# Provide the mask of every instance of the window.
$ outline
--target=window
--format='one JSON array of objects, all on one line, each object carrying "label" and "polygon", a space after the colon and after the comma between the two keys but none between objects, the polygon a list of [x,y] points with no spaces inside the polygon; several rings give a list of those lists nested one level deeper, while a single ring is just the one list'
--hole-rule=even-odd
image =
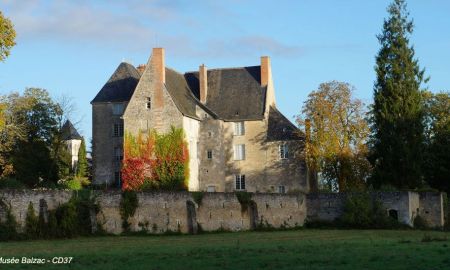
[{"label": "window", "polygon": [[124,104],[122,103],[117,103],[113,104],[113,114],[116,115],[122,115],[124,110]]},{"label": "window", "polygon": [[115,147],[114,150],[114,157],[116,161],[120,161],[123,160],[123,152],[121,147]]},{"label": "window", "polygon": [[246,189],[245,180],[245,175],[235,175],[235,186],[236,190],[244,190]]},{"label": "window", "polygon": [[278,192],[281,193],[285,193],[285,186],[281,185],[279,186],[278,187]]},{"label": "window", "polygon": [[207,150],[207,157],[208,159],[212,159],[212,150]]},{"label": "window", "polygon": [[234,145],[234,160],[245,160],[245,146],[244,144],[240,144],[238,145]]},{"label": "window", "polygon": [[245,133],[245,129],[244,122],[236,122],[234,123],[235,127],[234,135],[239,136],[244,135]]},{"label": "window", "polygon": [[147,97],[146,107],[147,109],[151,109],[151,98],[149,97]]},{"label": "window", "polygon": [[286,144],[283,144],[279,145],[279,155],[281,159],[287,159],[289,156],[288,145]]},{"label": "window", "polygon": [[121,188],[121,172],[115,172],[114,175],[114,184],[117,188]]},{"label": "window", "polygon": [[123,137],[124,131],[123,122],[118,122],[120,123],[114,123],[113,132],[113,136],[116,137]]},{"label": "window", "polygon": [[215,186],[207,186],[207,192],[216,192]]}]

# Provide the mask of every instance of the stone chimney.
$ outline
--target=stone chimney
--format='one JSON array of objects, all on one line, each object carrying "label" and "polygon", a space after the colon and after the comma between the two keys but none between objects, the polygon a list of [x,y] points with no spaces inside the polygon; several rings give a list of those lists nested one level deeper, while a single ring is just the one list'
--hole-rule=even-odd
[{"label": "stone chimney", "polygon": [[271,68],[270,61],[270,57],[266,56],[262,56],[261,59],[261,86],[266,86],[269,84],[269,80],[271,75]]},{"label": "stone chimney", "polygon": [[139,65],[138,65],[136,69],[137,69],[137,70],[140,74],[141,75],[142,75],[146,67],[146,66],[145,64],[141,64]]},{"label": "stone chimney", "polygon": [[152,63],[155,73],[156,77],[160,82],[165,83],[165,53],[164,48],[153,48],[152,55]]},{"label": "stone chimney", "polygon": [[200,100],[202,104],[206,103],[207,93],[207,69],[203,63],[199,68],[199,78],[200,96]]},{"label": "stone chimney", "polygon": [[152,52],[151,65],[153,71],[155,84],[154,89],[154,95],[153,99],[154,99],[155,108],[162,109],[164,105],[164,99],[163,90],[165,82],[165,55],[164,48],[153,48]]}]

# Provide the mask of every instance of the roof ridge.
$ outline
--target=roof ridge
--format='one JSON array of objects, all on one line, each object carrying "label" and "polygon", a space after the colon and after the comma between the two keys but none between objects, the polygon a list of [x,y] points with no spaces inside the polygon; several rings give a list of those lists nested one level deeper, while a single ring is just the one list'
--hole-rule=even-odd
[{"label": "roof ridge", "polygon": [[[236,67],[232,67],[216,68],[210,68],[212,69],[207,68],[207,71],[211,71],[228,70],[239,70],[249,68],[260,67],[260,65],[255,65],[253,66],[248,66]],[[198,69],[197,71],[189,71],[185,72],[185,74],[190,73],[198,73]]]}]

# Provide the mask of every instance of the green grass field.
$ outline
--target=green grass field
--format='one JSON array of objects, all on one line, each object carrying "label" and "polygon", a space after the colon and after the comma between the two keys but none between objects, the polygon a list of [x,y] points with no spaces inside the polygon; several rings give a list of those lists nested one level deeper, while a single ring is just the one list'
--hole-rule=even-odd
[{"label": "green grass field", "polygon": [[206,234],[194,236],[189,235],[175,236],[144,236],[79,238],[67,240],[8,242],[0,242],[0,257],[6,258],[28,256],[49,259],[59,256],[69,256],[74,258],[70,264],[62,265],[47,263],[43,265],[10,265],[0,264],[0,269],[170,269],[357,269],[450,269],[450,233],[431,231],[400,231],[324,230],[296,230],[298,231],[254,232]]}]

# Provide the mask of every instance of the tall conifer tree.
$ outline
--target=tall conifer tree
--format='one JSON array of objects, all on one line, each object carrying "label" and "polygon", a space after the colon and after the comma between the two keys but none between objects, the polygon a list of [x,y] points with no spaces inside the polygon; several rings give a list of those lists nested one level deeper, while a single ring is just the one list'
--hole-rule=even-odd
[{"label": "tall conifer tree", "polygon": [[87,177],[87,173],[88,167],[86,155],[86,148],[84,138],[83,138],[79,149],[78,156],[78,162],[76,170],[76,176],[81,177]]},{"label": "tall conifer tree", "polygon": [[409,37],[412,33],[414,28],[413,21],[409,19],[406,2],[402,0],[395,0],[388,8],[389,17],[384,21],[382,33],[377,36],[381,47],[376,58],[376,73],[377,77],[374,87],[374,104],[372,112],[372,122],[373,134],[372,147],[373,153],[371,160],[374,166],[374,173],[372,179],[373,186],[377,188],[386,184],[399,188],[415,188],[420,186],[422,182],[422,156],[424,136],[423,112],[420,87],[424,79],[424,70],[419,67],[418,61],[415,57],[415,50],[410,44]]}]

